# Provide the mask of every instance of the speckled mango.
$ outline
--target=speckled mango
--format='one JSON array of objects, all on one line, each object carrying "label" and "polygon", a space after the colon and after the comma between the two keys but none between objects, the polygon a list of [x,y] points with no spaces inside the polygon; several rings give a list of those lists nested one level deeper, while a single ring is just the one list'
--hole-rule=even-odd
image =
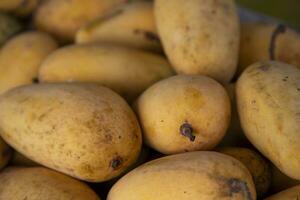
[{"label": "speckled mango", "polygon": [[127,169],[130,165],[134,163],[138,156],[141,148],[141,134],[139,125],[133,112],[127,103],[118,94],[107,88],[96,84],[56,83],[51,84],[39,84],[19,87],[11,90],[0,96],[0,118],[1,136],[16,150],[35,162],[77,178],[83,180],[91,182],[100,182],[105,181],[117,176]]},{"label": "speckled mango", "polygon": [[109,193],[107,200],[183,200],[197,200],[195,199],[208,200],[216,199],[221,200],[256,200],[256,196],[255,187],[253,183],[251,175],[245,166],[237,160],[226,155],[215,152],[198,151],[200,152],[192,152],[164,157],[144,164],[130,172],[120,179],[112,188]]}]

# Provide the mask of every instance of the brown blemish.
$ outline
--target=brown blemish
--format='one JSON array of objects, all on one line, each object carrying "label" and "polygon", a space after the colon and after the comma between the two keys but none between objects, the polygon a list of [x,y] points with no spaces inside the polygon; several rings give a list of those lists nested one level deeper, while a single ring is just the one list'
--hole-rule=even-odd
[{"label": "brown blemish", "polygon": [[237,193],[243,192],[243,194],[246,200],[253,200],[251,193],[246,182],[236,178],[232,178],[227,181],[227,184],[229,188],[230,196],[232,196]]},{"label": "brown blemish", "polygon": [[286,82],[287,81],[289,77],[287,76],[283,78],[282,81]]},{"label": "brown blemish", "polygon": [[37,77],[33,77],[35,78],[32,78],[32,83],[34,84],[38,84],[39,82],[38,78]]},{"label": "brown blemish", "polygon": [[123,161],[121,157],[119,156],[118,156],[112,160],[110,164],[111,167],[115,170],[119,169],[122,164]]},{"label": "brown blemish", "polygon": [[134,34],[141,35],[143,35],[147,40],[152,41],[160,42],[160,40],[157,34],[156,34],[152,32],[138,29],[135,29],[134,32]]},{"label": "brown blemish", "polygon": [[195,140],[195,136],[193,134],[193,129],[191,125],[192,124],[187,123],[189,122],[184,122],[180,127],[180,134],[190,139],[190,141],[194,142]]},{"label": "brown blemish", "polygon": [[262,71],[268,71],[270,67],[271,66],[267,65],[264,64],[262,65],[257,69],[260,69]]},{"label": "brown blemish", "polygon": [[285,33],[287,28],[285,25],[281,24],[279,24],[275,29],[272,34],[270,43],[269,48],[269,52],[270,58],[271,60],[275,60],[276,58],[275,59],[276,42],[279,35]]}]

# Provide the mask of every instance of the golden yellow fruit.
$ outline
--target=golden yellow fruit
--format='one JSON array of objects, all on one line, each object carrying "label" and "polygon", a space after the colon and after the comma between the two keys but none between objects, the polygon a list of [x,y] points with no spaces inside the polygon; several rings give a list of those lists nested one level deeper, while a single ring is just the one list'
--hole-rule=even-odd
[{"label": "golden yellow fruit", "polygon": [[164,57],[154,54],[135,49],[125,47],[106,45],[92,45],[73,45],[58,50],[49,56],[42,64],[39,74],[39,79],[43,82],[96,82],[106,86],[112,89],[130,101],[134,100],[137,96],[154,83],[162,79],[173,75],[174,73],[169,63]]},{"label": "golden yellow fruit", "polygon": [[130,172],[120,179],[112,188],[109,193],[107,200],[175,200],[197,200],[195,199],[208,200],[216,199],[221,200],[256,200],[256,194],[254,185],[250,174],[245,166],[235,159],[226,155],[215,152],[193,152],[164,157],[144,164]]},{"label": "golden yellow fruit", "polygon": [[38,72],[40,65],[45,58],[53,51],[58,47],[57,43],[53,38],[46,34],[41,32],[34,31],[30,32],[26,32],[18,35],[9,40],[0,50],[0,94],[18,86],[30,84],[38,82]]},{"label": "golden yellow fruit", "polygon": [[63,41],[73,41],[75,38],[76,31],[82,27],[82,26],[98,17],[103,16],[112,9],[127,1],[125,0],[71,0],[67,1],[59,0],[46,0],[41,2],[36,11],[34,17],[34,22],[37,28],[50,33],[57,37]]},{"label": "golden yellow fruit", "polygon": [[164,0],[155,0],[155,14],[158,31],[165,51],[170,61],[178,73],[183,74],[206,75],[211,77],[222,83],[227,83],[231,80],[235,73],[238,60],[238,54],[240,35],[239,21],[234,0],[215,0],[211,1],[205,0],[174,0],[170,1]]},{"label": "golden yellow fruit", "polygon": [[206,150],[214,148],[222,139],[229,125],[230,119],[230,101],[225,89],[217,82],[209,77],[192,75],[178,75],[163,80],[153,85],[144,92],[139,98],[135,106],[142,128],[146,144],[158,151],[165,154],[173,154],[187,151]]},{"label": "golden yellow fruit", "polygon": [[112,12],[91,22],[84,26],[77,32],[76,37],[76,43],[94,43],[98,42],[105,43],[110,43],[132,47],[135,47],[140,49],[149,50],[161,53],[162,49],[156,28],[153,10],[153,3],[151,2],[141,1],[143,2],[136,2],[128,4],[122,7],[117,8]]},{"label": "golden yellow fruit", "polygon": [[51,84],[41,84],[25,86],[14,89],[0,96],[0,118],[1,136],[16,150],[30,159],[38,163],[82,180],[93,182],[102,182],[113,178],[119,175],[135,162],[139,154],[141,147],[141,135],[139,125],[133,112],[126,102],[118,95],[109,89],[96,84],[56,83]]},{"label": "golden yellow fruit", "polygon": [[9,167],[0,173],[0,199],[3,200],[100,200],[93,190],[89,188],[86,184],[67,176],[51,170],[46,168],[38,167],[33,168]]},{"label": "golden yellow fruit", "polygon": [[238,72],[238,75],[242,73],[248,66],[256,62],[262,61],[275,60],[287,63],[296,66],[300,69],[300,56],[299,52],[300,46],[300,34],[293,30],[281,24],[277,24],[257,22],[249,22],[241,24],[241,41]]},{"label": "golden yellow fruit", "polygon": [[292,178],[300,180],[300,135],[298,134],[300,130],[300,70],[294,66],[274,61],[255,63],[246,69],[238,80],[236,90],[237,94],[238,110],[243,129],[247,137],[256,148],[266,157],[270,160],[283,172]]}]

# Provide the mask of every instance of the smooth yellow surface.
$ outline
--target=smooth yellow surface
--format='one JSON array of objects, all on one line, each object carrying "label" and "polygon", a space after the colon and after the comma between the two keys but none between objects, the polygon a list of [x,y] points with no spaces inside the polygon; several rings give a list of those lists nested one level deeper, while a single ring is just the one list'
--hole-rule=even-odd
[{"label": "smooth yellow surface", "polygon": [[89,23],[78,31],[76,35],[76,43],[91,43],[100,42],[118,44],[126,46],[134,47],[146,50],[150,50],[158,52],[161,52],[162,50],[156,28],[154,16],[153,11],[153,2],[135,2],[124,6],[117,9],[108,15],[99,18]]},{"label": "smooth yellow surface", "polygon": [[[230,100],[224,88],[217,82],[209,77],[192,75],[178,75],[163,80],[155,84],[149,88],[141,95],[137,101],[136,108],[143,131],[145,142],[154,149],[165,154],[171,154],[188,151],[203,150],[209,150],[216,146],[222,139],[229,125],[231,112],[230,107]],[[180,127],[187,122],[192,128],[195,141],[191,141],[188,137],[183,136],[180,131]]]},{"label": "smooth yellow surface", "polygon": [[246,166],[250,172],[253,178],[254,182],[256,188],[257,196],[261,198],[262,197],[267,193],[270,187],[271,181],[271,169],[269,165],[265,159],[253,150],[247,148],[233,147],[228,147],[218,150],[222,153],[231,156],[236,159],[238,160]]},{"label": "smooth yellow surface", "polygon": [[133,112],[126,102],[118,95],[109,89],[96,84],[69,84],[57,83],[55,84],[43,84],[19,87],[8,92],[0,97],[0,118],[1,136],[15,149],[30,159],[38,163],[80,179],[91,182],[99,182],[107,180],[117,176],[128,168],[138,157],[141,147],[141,135],[139,126],[136,118]]},{"label": "smooth yellow surface", "polygon": [[[271,38],[274,32],[278,28],[278,24],[272,24],[256,22],[250,22],[246,23],[242,23],[241,28],[241,41],[239,61],[238,74],[240,74],[250,65],[260,61],[267,61],[271,59],[270,51],[269,50],[271,43]],[[274,52],[275,54],[275,60],[287,63],[296,66],[300,69],[300,55],[299,51],[300,47],[300,34],[291,29],[286,26],[286,30],[282,33],[278,34],[275,40]]]},{"label": "smooth yellow surface", "polygon": [[299,134],[300,128],[300,70],[294,66],[277,62],[260,62],[248,67],[241,76],[238,81],[236,90],[237,94],[238,110],[243,129],[246,135],[253,145],[279,168],[283,172],[292,178],[300,180],[300,145],[299,147],[300,138]]},{"label": "smooth yellow surface", "polygon": [[155,0],[155,14],[158,31],[165,51],[170,61],[178,73],[183,74],[200,74],[209,76],[223,83],[228,83],[232,78],[236,70],[238,58],[238,52],[240,36],[239,20],[236,10],[235,4],[233,0],[216,0],[212,1],[202,0]]},{"label": "smooth yellow surface", "polygon": [[39,74],[39,79],[43,82],[96,82],[104,85],[112,89],[130,101],[134,100],[137,96],[154,83],[164,78],[166,78],[174,74],[170,65],[164,57],[144,51],[118,46],[102,45],[73,45],[58,50],[48,57],[42,64]]},{"label": "smooth yellow surface", "polygon": [[89,188],[86,184],[67,176],[51,170],[46,168],[38,167],[33,168],[9,167],[0,173],[0,199],[3,200],[100,200],[93,190]]},{"label": "smooth yellow surface", "polygon": [[115,7],[120,5],[127,0],[48,0],[42,2],[38,7],[35,13],[34,22],[37,28],[48,32],[54,35],[60,39],[64,41],[73,41],[75,38],[76,31],[88,22],[106,14],[108,12]]},{"label": "smooth yellow surface", "polygon": [[15,87],[28,84],[32,84],[38,76],[38,71],[41,63],[51,52],[55,50],[58,46],[56,42],[53,38],[46,34],[41,32],[33,31],[31,32],[26,32],[18,35],[14,37],[5,44],[0,51],[0,94],[5,92]]},{"label": "smooth yellow surface", "polygon": [[300,185],[293,187],[289,189],[283,191],[270,197],[265,199],[266,200],[298,200],[300,197]]},{"label": "smooth yellow surface", "polygon": [[[203,152],[193,152],[165,157],[146,163],[135,169],[120,179],[112,188],[109,193],[107,200],[193,200],[210,200],[214,199],[223,200],[256,200],[256,195],[254,185],[250,174],[246,167],[234,158],[218,153],[201,151]],[[233,185],[231,182],[235,180]]]}]

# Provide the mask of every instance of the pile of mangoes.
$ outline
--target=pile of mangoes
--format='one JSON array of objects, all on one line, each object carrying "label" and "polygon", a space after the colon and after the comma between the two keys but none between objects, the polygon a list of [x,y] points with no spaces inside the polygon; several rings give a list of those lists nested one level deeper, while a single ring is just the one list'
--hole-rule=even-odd
[{"label": "pile of mangoes", "polygon": [[241,21],[234,0],[41,0],[0,0],[0,192],[0,200],[126,200],[300,200],[300,33],[282,24]]}]

